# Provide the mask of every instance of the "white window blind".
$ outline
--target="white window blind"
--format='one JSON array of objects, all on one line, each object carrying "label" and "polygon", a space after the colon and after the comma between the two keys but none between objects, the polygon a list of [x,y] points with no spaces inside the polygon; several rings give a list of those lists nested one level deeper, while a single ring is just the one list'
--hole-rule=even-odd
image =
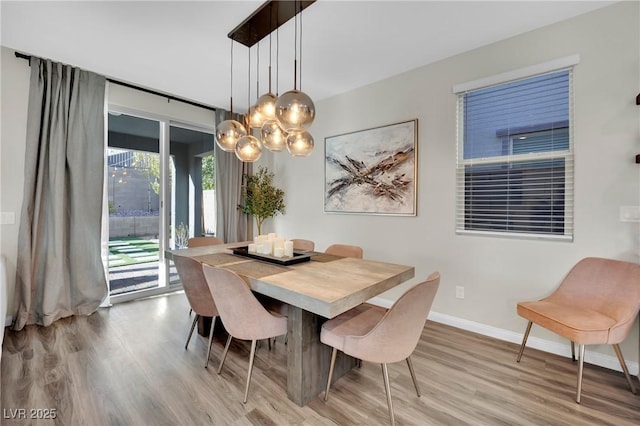
[{"label": "white window blind", "polygon": [[478,233],[571,239],[573,234],[573,149],[571,125],[572,109],[572,73],[571,68],[468,91],[458,94],[458,133],[456,230],[460,233]]}]

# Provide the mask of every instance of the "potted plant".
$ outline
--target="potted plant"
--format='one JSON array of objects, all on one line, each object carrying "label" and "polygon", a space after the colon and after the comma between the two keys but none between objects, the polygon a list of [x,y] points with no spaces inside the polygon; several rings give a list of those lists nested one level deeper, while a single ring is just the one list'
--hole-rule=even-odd
[{"label": "potted plant", "polygon": [[274,174],[265,167],[260,167],[259,171],[252,175],[245,174],[243,177],[242,195],[244,204],[237,207],[244,213],[251,215],[255,218],[259,236],[261,233],[261,228],[265,219],[272,217],[280,213],[285,214],[284,191],[274,186],[273,183]]}]

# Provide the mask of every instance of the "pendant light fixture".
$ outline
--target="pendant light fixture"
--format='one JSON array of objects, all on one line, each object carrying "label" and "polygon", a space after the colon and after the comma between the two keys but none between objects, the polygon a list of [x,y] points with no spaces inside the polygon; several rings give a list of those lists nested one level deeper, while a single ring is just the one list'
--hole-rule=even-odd
[{"label": "pendant light fixture", "polygon": [[[315,107],[310,97],[302,91],[302,19],[300,19],[300,52],[298,52],[298,15],[317,0],[298,0],[290,1],[268,0],[228,34],[230,38],[250,48],[268,35],[270,36],[269,50],[269,91],[259,97],[259,86],[256,95],[257,103],[249,109],[245,118],[247,135],[239,139],[235,147],[236,155],[243,161],[256,161],[262,153],[262,146],[259,140],[249,134],[250,126],[261,129],[260,136],[262,143],[268,149],[275,152],[282,151],[286,147],[292,156],[308,156],[314,148],[313,137],[306,129],[311,125],[315,117]],[[295,16],[294,45],[294,88],[280,96],[276,87],[276,95],[271,94],[271,61],[272,47],[271,42],[272,32]],[[298,70],[300,70],[300,90],[298,90]],[[298,69],[298,53],[300,57],[300,66]]]},{"label": "pendant light fixture", "polygon": [[288,134],[286,141],[287,148],[290,154],[295,157],[305,157],[310,155],[313,150],[314,146],[314,140],[311,134],[307,130],[303,129],[292,129]]},{"label": "pendant light fixture", "polygon": [[277,99],[279,76],[279,29],[276,29],[276,63],[278,71],[276,78],[276,95],[271,94],[271,57],[272,49],[271,42],[272,37],[270,32],[269,39],[269,92],[259,98],[256,107],[259,111],[266,119],[261,130],[261,141],[266,148],[273,152],[279,152],[285,149],[287,134],[280,126],[275,118],[275,103]]},{"label": "pendant light fixture", "polygon": [[[260,142],[257,138],[250,134],[250,116],[247,114],[246,121],[247,128],[246,130],[246,134],[236,141],[235,152],[238,159],[244,162],[255,162],[262,156],[262,146]],[[249,54],[248,93],[248,104],[250,104],[250,100],[251,92],[250,88],[251,78],[251,71],[250,48],[249,50]]]},{"label": "pendant light fixture", "polygon": [[233,119],[233,45],[234,41],[231,38],[231,51],[230,58],[231,56],[230,99],[230,108],[229,119],[222,122],[216,127],[216,142],[221,149],[227,152],[232,152],[235,150],[237,142],[240,138],[246,135],[247,133],[243,125],[239,122]]},{"label": "pendant light fixture", "polygon": [[[294,45],[294,89],[287,92],[280,96],[276,102],[276,118],[281,127],[288,132],[295,129],[306,129],[313,121],[315,117],[315,107],[313,102],[309,96],[297,88],[298,56],[297,42],[298,24],[298,11],[295,16]],[[300,62],[302,62],[302,15],[300,18]],[[296,1],[296,7],[300,4]],[[301,71],[299,76],[302,77]]]}]

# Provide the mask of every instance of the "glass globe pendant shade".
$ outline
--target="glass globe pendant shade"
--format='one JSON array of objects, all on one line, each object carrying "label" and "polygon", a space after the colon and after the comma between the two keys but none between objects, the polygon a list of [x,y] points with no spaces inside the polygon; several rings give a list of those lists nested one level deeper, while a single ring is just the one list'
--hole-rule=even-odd
[{"label": "glass globe pendant shade", "polygon": [[309,156],[313,150],[314,146],[314,141],[312,135],[307,131],[303,129],[295,129],[290,131],[288,135],[286,140],[287,148],[289,152],[292,156]]},{"label": "glass globe pendant shade", "polygon": [[261,139],[264,146],[268,149],[273,152],[280,152],[285,148],[286,144],[287,133],[280,127],[276,120],[269,120],[264,123],[261,130]]},{"label": "glass globe pendant shade", "polygon": [[216,129],[216,140],[219,147],[226,152],[232,152],[235,150],[236,144],[239,139],[247,134],[244,126],[239,122],[235,120],[225,120],[218,125]]},{"label": "glass globe pendant shade", "polygon": [[248,115],[248,122],[250,127],[260,129],[262,126],[265,120],[263,116],[258,112],[255,105],[250,107]]},{"label": "glass globe pendant shade", "polygon": [[262,117],[266,121],[275,120],[275,105],[277,98],[274,94],[270,93],[266,93],[258,98],[256,105],[256,110]]},{"label": "glass globe pendant shade", "polygon": [[261,157],[262,153],[262,147],[260,141],[255,137],[250,135],[246,135],[239,139],[235,147],[235,151],[236,155],[241,161],[246,162],[255,162]]},{"label": "glass globe pendant shade", "polygon": [[313,102],[310,97],[303,92],[294,89],[285,93],[278,98],[275,104],[275,108],[276,118],[281,127],[287,132],[293,129],[303,129],[308,127],[313,121],[315,117],[315,107]]}]

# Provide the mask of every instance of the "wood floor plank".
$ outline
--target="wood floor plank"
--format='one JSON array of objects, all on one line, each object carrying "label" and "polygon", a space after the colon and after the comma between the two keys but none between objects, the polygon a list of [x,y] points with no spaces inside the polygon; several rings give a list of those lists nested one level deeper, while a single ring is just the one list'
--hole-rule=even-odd
[{"label": "wood floor plank", "polygon": [[[366,363],[342,376],[332,386],[328,402],[324,401],[322,393],[303,408],[287,399],[287,347],[281,339],[269,350],[264,343],[257,350],[248,404],[242,404],[249,356],[249,343],[234,340],[221,375],[216,374],[224,342],[224,334],[215,338],[208,370],[202,367],[207,348],[206,338],[194,335],[187,351],[183,346],[191,321],[185,295],[179,293],[112,306],[87,317],[74,317],[61,320],[49,327],[28,326],[21,332],[5,331],[1,371],[2,425],[249,425],[383,425],[389,422],[380,365]],[[412,358],[422,396],[417,398],[406,363],[388,365],[396,419],[399,425],[640,425],[640,396],[631,394],[621,373],[587,364],[584,373],[582,405],[574,402],[577,365],[569,359],[527,348],[520,363],[515,362],[519,346],[428,321]],[[18,409],[56,409],[56,419],[10,418]]]}]

